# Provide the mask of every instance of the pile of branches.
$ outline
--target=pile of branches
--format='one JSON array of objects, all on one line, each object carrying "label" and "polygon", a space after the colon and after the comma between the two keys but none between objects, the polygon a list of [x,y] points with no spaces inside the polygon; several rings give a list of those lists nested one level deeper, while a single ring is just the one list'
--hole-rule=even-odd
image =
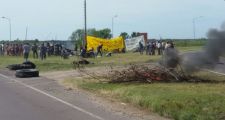
[{"label": "pile of branches", "polygon": [[127,68],[122,70],[113,70],[107,75],[107,79],[108,77],[110,83],[116,83],[135,82],[147,83],[158,82],[178,82],[190,80],[189,76],[187,76],[181,71],[180,71],[173,69],[168,69],[164,67],[160,66],[155,66],[137,65],[131,65]]},{"label": "pile of branches", "polygon": [[79,64],[75,64],[76,68],[81,75],[86,76],[86,78],[90,79],[94,79],[102,82],[115,83],[129,83],[133,82],[142,83],[147,83],[164,82],[168,83],[169,82],[182,82],[201,83],[199,82],[210,83],[214,81],[205,80],[195,77],[194,77],[189,74],[185,74],[185,72],[181,69],[183,68],[169,68],[159,65],[158,66],[154,65],[130,65],[127,67],[123,68],[119,68],[113,69],[115,68],[110,67],[110,69],[104,69],[104,72],[100,70],[101,71],[91,70],[86,70],[84,66],[80,66]]}]

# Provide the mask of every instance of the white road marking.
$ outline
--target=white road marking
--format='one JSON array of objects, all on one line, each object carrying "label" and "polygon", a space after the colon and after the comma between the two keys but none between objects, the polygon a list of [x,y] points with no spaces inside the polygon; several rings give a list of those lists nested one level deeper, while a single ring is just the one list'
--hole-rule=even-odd
[{"label": "white road marking", "polygon": [[81,108],[65,101],[49,94],[45,92],[33,87],[22,82],[15,79],[9,77],[2,74],[0,74],[0,76],[13,81],[16,83],[17,83],[31,89],[37,92],[47,96],[53,99],[66,105],[72,108],[84,113],[93,117],[100,120],[104,120],[104,119],[96,115]]},{"label": "white road marking", "polygon": [[216,74],[225,76],[225,74],[223,73],[218,72],[206,69],[203,70],[210,72],[211,72]]}]

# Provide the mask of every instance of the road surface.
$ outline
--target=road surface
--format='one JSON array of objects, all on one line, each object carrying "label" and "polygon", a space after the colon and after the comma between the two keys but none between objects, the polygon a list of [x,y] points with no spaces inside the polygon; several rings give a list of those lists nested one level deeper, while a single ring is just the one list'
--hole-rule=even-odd
[{"label": "road surface", "polygon": [[75,109],[67,105],[63,104],[55,99],[40,93],[29,88],[16,82],[0,76],[0,119],[3,120],[97,120],[102,119],[97,116],[92,116],[90,115]]},{"label": "road surface", "polygon": [[164,118],[157,116],[152,115],[145,117],[141,116],[134,116],[123,113],[119,111],[114,111],[108,107],[102,106],[102,103],[96,102],[95,98],[91,98],[87,95],[79,92],[70,91],[66,91],[64,87],[60,86],[57,82],[49,79],[40,77],[41,78],[19,79],[12,77],[14,73],[5,73],[0,70],[0,120],[138,120],[142,119],[155,120],[164,120]]},{"label": "road surface", "polygon": [[214,71],[225,75],[225,58],[221,58],[219,63],[217,64],[213,70]]}]

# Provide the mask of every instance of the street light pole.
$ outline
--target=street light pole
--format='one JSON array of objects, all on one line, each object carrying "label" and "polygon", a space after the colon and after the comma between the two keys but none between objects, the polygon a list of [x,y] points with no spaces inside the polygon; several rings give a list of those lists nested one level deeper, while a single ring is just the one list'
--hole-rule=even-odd
[{"label": "street light pole", "polygon": [[25,40],[27,40],[28,28],[29,27],[26,27]]},{"label": "street light pole", "polygon": [[10,38],[10,42],[11,40],[11,19],[3,16],[2,19],[7,19],[9,22],[9,26]]},{"label": "street light pole", "polygon": [[114,18],[115,18],[119,17],[116,15],[112,17],[112,39],[114,36],[113,37],[114,34]]},{"label": "street light pole", "polygon": [[203,17],[204,16],[201,16],[193,18],[193,37],[195,41],[196,38],[196,20]]}]

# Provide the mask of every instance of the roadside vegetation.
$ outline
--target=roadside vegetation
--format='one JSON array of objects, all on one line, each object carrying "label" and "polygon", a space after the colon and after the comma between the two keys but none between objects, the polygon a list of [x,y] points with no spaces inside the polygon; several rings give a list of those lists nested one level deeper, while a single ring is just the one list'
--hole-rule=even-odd
[{"label": "roadside vegetation", "polygon": [[[113,54],[113,56],[112,57],[92,58],[88,58],[87,60],[94,64],[87,65],[87,67],[104,66],[109,66],[117,65],[115,66],[127,65],[131,64],[142,63],[157,62],[160,58],[162,56],[156,56],[140,55],[139,53],[135,53],[129,52],[128,53],[122,54]],[[34,59],[32,58],[32,54],[30,54],[30,58],[29,60],[35,63],[40,71],[43,72],[49,71],[68,70],[72,70],[73,68],[72,62],[78,59],[78,57],[71,57],[68,59],[62,59],[61,57],[57,56],[47,57],[47,59],[43,61],[42,61],[39,59]],[[24,61],[23,57],[3,56],[1,56],[0,59],[0,68],[4,68],[8,65],[13,64],[20,64]],[[200,50],[203,48],[200,46],[196,46],[192,47],[176,47],[182,52],[180,53]]]},{"label": "roadside vegetation", "polygon": [[[73,78],[75,79],[68,79],[63,82],[64,85],[71,88],[80,88],[97,94],[109,99],[113,98],[118,99],[122,102],[129,103],[137,107],[144,109],[151,112],[155,112],[162,116],[163,116],[177,120],[221,120],[225,119],[225,96],[224,92],[225,90],[224,83],[184,83],[186,82],[178,83],[155,83],[151,84],[137,83],[120,83],[112,84],[114,83],[101,82],[96,80],[90,79],[79,79]],[[199,72],[199,74],[196,73],[195,75],[202,78],[206,78],[212,80],[212,78],[217,81],[225,80],[225,76],[220,76],[207,72]]]}]

